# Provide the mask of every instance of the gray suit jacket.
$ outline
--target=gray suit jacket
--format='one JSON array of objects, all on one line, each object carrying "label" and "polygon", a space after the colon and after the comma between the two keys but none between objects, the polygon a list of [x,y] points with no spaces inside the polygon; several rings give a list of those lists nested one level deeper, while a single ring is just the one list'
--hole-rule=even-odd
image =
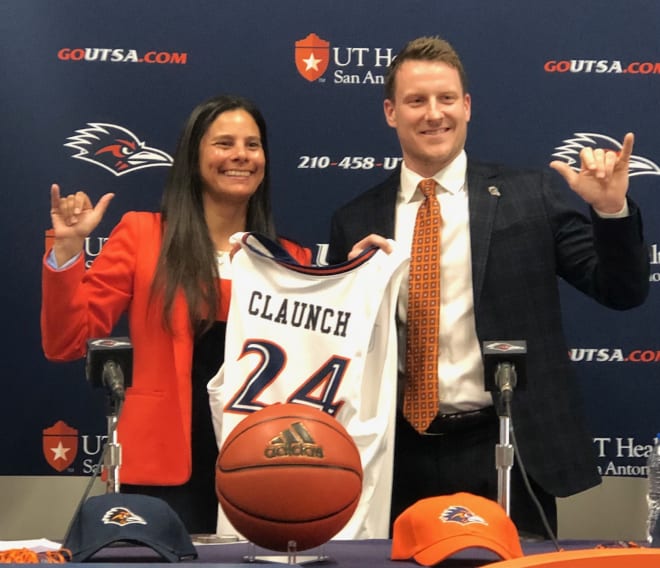
[{"label": "gray suit jacket", "polygon": [[[556,496],[567,496],[599,484],[593,443],[584,422],[582,405],[562,328],[558,276],[604,305],[616,309],[626,309],[640,305],[648,295],[649,279],[648,253],[643,237],[641,215],[636,205],[629,199],[630,217],[602,220],[592,213],[590,220],[569,206],[553,183],[551,171],[522,171],[468,161],[468,195],[475,316],[478,341],[522,339],[527,341],[527,386],[514,394],[512,417],[522,458],[530,475],[547,491]],[[332,263],[343,261],[354,243],[373,232],[393,239],[395,206],[400,172],[396,172],[386,180],[362,194],[335,212],[332,219],[328,260]]]}]

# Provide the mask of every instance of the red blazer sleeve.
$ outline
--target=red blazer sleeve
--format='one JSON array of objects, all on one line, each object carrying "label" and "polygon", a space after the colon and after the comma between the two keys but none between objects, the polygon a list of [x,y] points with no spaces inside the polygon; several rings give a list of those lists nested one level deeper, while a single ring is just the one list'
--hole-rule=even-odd
[{"label": "red blazer sleeve", "polygon": [[136,213],[127,213],[112,232],[100,255],[95,259],[90,268],[86,270],[84,254],[69,268],[59,271],[52,269],[44,260],[42,270],[42,293],[41,318],[42,347],[45,355],[49,360],[66,361],[84,357],[88,338],[109,336],[122,313],[127,310],[133,296],[137,235]]}]

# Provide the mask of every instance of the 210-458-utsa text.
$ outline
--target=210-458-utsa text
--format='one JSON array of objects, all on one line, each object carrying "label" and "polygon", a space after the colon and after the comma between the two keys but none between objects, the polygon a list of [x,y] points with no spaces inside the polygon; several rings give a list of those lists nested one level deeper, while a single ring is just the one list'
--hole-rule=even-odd
[{"label": "210-458-utsa text", "polygon": [[297,169],[316,169],[339,168],[349,170],[369,170],[379,168],[386,170],[394,170],[403,159],[400,157],[387,157],[380,159],[374,157],[352,156],[346,156],[336,160],[328,156],[314,156],[304,155],[299,157]]}]

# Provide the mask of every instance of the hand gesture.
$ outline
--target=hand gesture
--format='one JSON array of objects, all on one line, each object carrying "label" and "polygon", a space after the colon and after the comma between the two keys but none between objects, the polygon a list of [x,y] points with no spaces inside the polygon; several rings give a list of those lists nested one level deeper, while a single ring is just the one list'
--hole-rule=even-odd
[{"label": "hand gesture", "polygon": [[558,160],[552,161],[549,165],[564,177],[569,186],[586,202],[599,212],[604,213],[617,213],[624,208],[629,182],[629,163],[635,136],[631,133],[627,133],[624,138],[621,151],[607,150],[600,148],[583,148],[580,153],[581,164],[580,171],[576,172],[566,163]]},{"label": "hand gesture", "polygon": [[386,238],[376,234],[370,234],[356,243],[355,243],[347,255],[347,259],[351,260],[355,258],[365,250],[371,246],[375,246],[381,249],[388,254],[392,252],[392,247]]},{"label": "hand gesture", "polygon": [[51,208],[50,212],[54,238],[53,248],[59,266],[82,251],[85,240],[101,221],[114,194],[110,193],[103,195],[94,207],[87,194],[81,191],[61,197],[59,184],[52,184],[51,189]]}]

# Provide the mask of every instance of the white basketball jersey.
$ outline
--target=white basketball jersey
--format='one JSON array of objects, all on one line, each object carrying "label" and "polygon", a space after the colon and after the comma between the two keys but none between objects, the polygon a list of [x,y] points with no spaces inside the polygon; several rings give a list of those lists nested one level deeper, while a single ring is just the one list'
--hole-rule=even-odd
[{"label": "white basketball jersey", "polygon": [[[347,525],[335,538],[352,539],[389,538],[389,528],[397,384],[396,303],[401,277],[408,263],[409,255],[390,240],[393,250],[389,255],[378,249],[370,249],[352,261],[325,267],[300,265],[275,243],[254,233],[238,233],[232,238],[241,246],[232,258],[232,291],[227,327],[224,365],[208,384],[216,438],[220,447],[231,430],[247,415],[273,403],[294,402],[319,408],[337,418],[354,440],[360,452],[364,474],[362,495],[357,510]],[[225,535],[237,532],[219,510],[218,534]]]}]

